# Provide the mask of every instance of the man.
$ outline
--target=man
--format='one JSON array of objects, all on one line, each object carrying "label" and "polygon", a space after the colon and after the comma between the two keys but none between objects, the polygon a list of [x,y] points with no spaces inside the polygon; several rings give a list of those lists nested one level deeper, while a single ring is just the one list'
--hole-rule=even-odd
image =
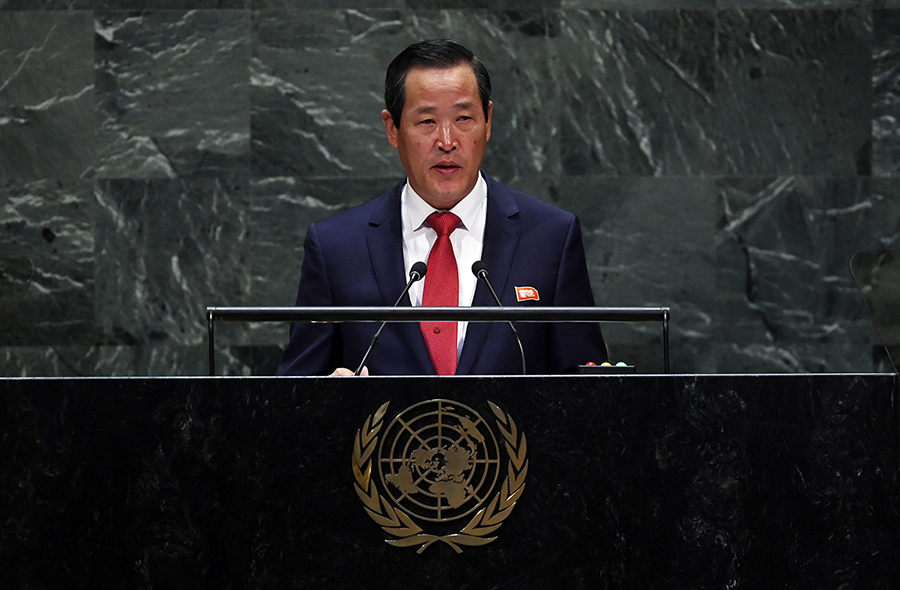
[{"label": "man", "polygon": [[[594,306],[578,220],[570,214],[498,183],[480,171],[492,124],[491,86],[488,72],[467,47],[448,40],[431,40],[413,44],[397,56],[388,68],[385,84],[385,107],[382,116],[389,144],[397,149],[408,179],[375,200],[310,226],[305,239],[297,306],[391,306],[401,294],[412,266],[421,260],[429,263],[425,279],[415,284],[401,305],[495,306],[490,290],[471,273],[472,264],[482,259],[504,307],[522,305]],[[523,368],[518,345],[507,323],[400,322],[387,324],[362,374],[520,374]],[[379,324],[374,322],[331,324],[295,323],[278,372],[282,375],[351,375],[363,356]],[[529,374],[573,373],[579,363],[607,361],[606,349],[598,324],[518,323]]]}]

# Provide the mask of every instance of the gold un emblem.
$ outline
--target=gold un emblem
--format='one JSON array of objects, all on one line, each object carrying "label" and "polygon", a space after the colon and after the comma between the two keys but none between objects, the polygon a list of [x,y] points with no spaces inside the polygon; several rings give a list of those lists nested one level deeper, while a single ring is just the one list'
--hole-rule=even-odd
[{"label": "gold un emblem", "polygon": [[[437,541],[445,542],[460,554],[463,546],[481,546],[496,540],[493,534],[510,514],[523,491],[528,468],[526,438],[517,428],[511,417],[493,403],[488,403],[502,438],[500,444],[489,423],[471,408],[451,400],[435,399],[413,405],[401,412],[384,428],[384,419],[390,402],[383,404],[356,433],[352,460],[356,490],[369,516],[391,536],[386,542],[398,547],[418,547],[418,553]],[[504,470],[501,459],[501,445],[505,450],[507,460]],[[496,494],[497,481],[504,477]]]}]

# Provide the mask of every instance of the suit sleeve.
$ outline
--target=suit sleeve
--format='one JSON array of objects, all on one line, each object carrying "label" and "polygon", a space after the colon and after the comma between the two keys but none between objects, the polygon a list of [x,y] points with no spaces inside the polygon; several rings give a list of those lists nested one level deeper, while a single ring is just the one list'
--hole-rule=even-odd
[{"label": "suit sleeve", "polygon": [[[548,367],[554,374],[576,373],[577,365],[592,362],[599,364],[608,360],[608,354],[599,323],[551,323],[548,336]],[[579,219],[573,215],[561,255],[553,303],[558,306],[595,306],[589,278]]]},{"label": "suit sleeve", "polygon": [[[277,374],[281,376],[288,375],[327,375],[340,365],[341,355],[341,334],[338,324],[314,324],[310,322],[299,322],[291,325],[289,342],[284,352]],[[304,243],[304,256],[296,302],[296,306],[333,306],[333,297],[324,254],[318,236],[316,225],[312,224],[308,229]]]}]

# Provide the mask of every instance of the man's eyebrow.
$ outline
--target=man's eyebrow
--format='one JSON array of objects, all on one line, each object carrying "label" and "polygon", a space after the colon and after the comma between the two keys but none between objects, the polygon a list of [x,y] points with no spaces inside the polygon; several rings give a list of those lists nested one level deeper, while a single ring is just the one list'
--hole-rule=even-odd
[{"label": "man's eyebrow", "polygon": [[[416,114],[429,114],[434,113],[438,111],[438,107],[434,106],[423,106],[415,109],[412,111]],[[476,103],[469,101],[454,104],[453,107],[457,109],[472,109],[477,108]]]}]

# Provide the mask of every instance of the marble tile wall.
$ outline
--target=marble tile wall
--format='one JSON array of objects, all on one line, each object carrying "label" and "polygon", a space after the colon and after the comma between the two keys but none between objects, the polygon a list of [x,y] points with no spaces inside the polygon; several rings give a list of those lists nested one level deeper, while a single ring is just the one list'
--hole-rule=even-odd
[{"label": "marble tile wall", "polygon": [[[290,305],[294,298],[307,224],[378,195],[402,178],[402,167],[384,137],[380,114],[384,67],[397,52],[416,39],[443,36],[469,44],[491,71],[495,89],[494,130],[484,167],[494,178],[577,213],[582,221],[595,297],[599,305],[672,307],[672,369],[677,372],[863,372],[885,369],[877,359],[878,337],[848,268],[856,251],[900,246],[900,0],[533,0],[512,2],[409,0],[200,0],[0,0],[0,375],[199,375],[207,372],[205,307],[213,305]],[[266,374],[275,370],[287,325],[219,325],[218,374]],[[607,325],[611,355],[649,373],[662,371],[658,325]]]}]

